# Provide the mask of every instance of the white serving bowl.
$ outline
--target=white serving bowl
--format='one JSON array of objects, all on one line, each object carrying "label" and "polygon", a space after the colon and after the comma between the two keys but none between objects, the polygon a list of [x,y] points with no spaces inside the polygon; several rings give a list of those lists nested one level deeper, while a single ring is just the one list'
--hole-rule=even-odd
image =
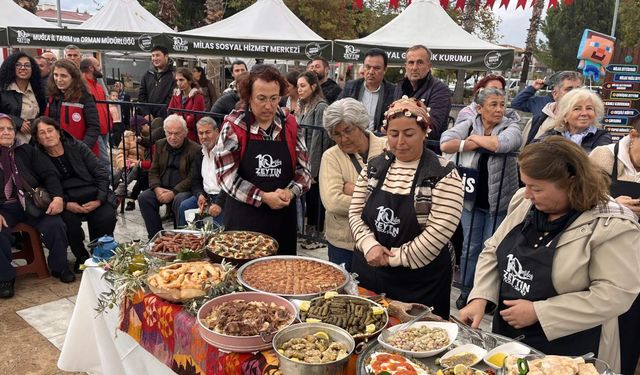
[{"label": "white serving bowl", "polygon": [[[478,363],[483,360],[483,359],[487,353],[485,349],[473,344],[465,344],[453,349],[449,351],[441,357],[441,362],[453,356],[465,353],[471,353],[478,357],[476,361],[470,364],[464,364],[468,367],[473,367]],[[445,367],[450,367],[448,366],[442,366]]]},{"label": "white serving bowl", "polygon": [[[393,347],[381,339],[379,335],[378,339],[379,343],[385,348],[389,350],[404,354],[411,357],[418,358],[424,358],[434,356],[446,350],[455,340],[458,334],[458,325],[454,323],[442,322],[421,321],[412,324],[411,329],[418,328],[425,326],[429,328],[441,328],[446,330],[450,344],[434,350],[421,352],[417,352],[405,350]],[[389,337],[399,331],[404,329],[404,324],[397,325],[388,329],[390,334]]]},{"label": "white serving bowl", "polygon": [[483,359],[484,363],[489,366],[495,370],[502,368],[502,366],[497,366],[489,362],[488,359],[494,355],[501,352],[507,355],[526,355],[530,353],[531,349],[527,346],[518,342],[510,342],[501,345],[493,349],[486,354]]}]

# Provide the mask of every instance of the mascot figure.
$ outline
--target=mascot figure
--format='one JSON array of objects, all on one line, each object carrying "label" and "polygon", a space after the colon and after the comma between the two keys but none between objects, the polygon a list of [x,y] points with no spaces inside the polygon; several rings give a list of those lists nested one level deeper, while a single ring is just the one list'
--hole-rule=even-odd
[{"label": "mascot figure", "polygon": [[601,74],[604,75],[605,71],[605,66],[609,65],[613,55],[615,41],[614,37],[594,31],[589,29],[585,29],[583,35],[578,51],[577,57],[580,61],[577,69],[582,69],[584,76],[595,82],[599,81]]}]

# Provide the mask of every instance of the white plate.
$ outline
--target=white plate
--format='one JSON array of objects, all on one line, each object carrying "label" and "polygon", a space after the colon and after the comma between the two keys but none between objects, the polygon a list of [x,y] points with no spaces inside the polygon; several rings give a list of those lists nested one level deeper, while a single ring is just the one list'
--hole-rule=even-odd
[{"label": "white plate", "polygon": [[[449,344],[441,348],[424,352],[416,352],[399,349],[392,346],[380,339],[378,335],[378,340],[381,345],[387,349],[393,351],[405,354],[405,355],[416,358],[424,358],[434,356],[446,350],[456,339],[458,332],[458,325],[454,323],[442,322],[433,322],[421,321],[413,324],[410,328],[418,328],[424,326],[431,328],[441,328],[446,330],[449,338]],[[404,328],[404,324],[402,324],[389,328],[390,334],[392,334]]]},{"label": "white plate", "polygon": [[[442,356],[441,361],[451,357],[457,355],[464,353],[472,353],[478,357],[476,361],[470,364],[466,365],[468,367],[472,367],[478,363],[483,360],[483,359],[487,353],[485,349],[473,344],[466,344],[451,350]],[[448,367],[447,365],[442,367]]]},{"label": "white plate", "polygon": [[483,360],[485,364],[496,370],[502,368],[496,366],[488,361],[489,358],[495,354],[501,352],[507,355],[526,355],[532,352],[530,348],[520,343],[516,342],[510,342],[499,346],[488,352],[485,356]]}]

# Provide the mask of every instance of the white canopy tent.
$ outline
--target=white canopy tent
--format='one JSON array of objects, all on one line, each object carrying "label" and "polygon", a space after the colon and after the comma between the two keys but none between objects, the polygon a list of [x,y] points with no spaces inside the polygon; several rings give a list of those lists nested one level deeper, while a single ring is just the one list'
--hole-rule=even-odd
[{"label": "white canopy tent", "polygon": [[437,67],[488,70],[500,70],[511,67],[513,58],[513,50],[483,40],[467,32],[452,19],[441,6],[438,0],[414,0],[404,11],[388,23],[366,37],[353,40],[337,40],[334,50],[334,58],[339,61],[361,61],[364,57],[366,50],[376,47],[386,50],[389,56],[390,62],[399,63],[404,63],[404,52],[408,47],[419,44],[425,45],[433,51],[432,64]]},{"label": "white canopy tent", "polygon": [[307,26],[286,6],[282,0],[257,0],[254,4],[230,17],[206,26],[183,32],[190,35],[237,39],[286,40],[324,41],[325,40]]},{"label": "white canopy tent", "polygon": [[166,32],[170,33],[174,31],[146,10],[137,0],[110,0],[101,10],[92,17],[80,25],[78,29],[113,31],[136,32],[161,33]]},{"label": "white canopy tent", "polygon": [[0,28],[6,28],[10,26],[32,27],[49,28],[53,25],[45,21],[34,14],[22,8],[12,0],[0,0],[0,23]]}]

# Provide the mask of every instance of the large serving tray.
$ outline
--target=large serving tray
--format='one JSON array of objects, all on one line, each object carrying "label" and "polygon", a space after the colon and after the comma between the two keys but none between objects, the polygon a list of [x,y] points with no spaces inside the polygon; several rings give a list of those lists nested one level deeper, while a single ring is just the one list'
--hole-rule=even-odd
[{"label": "large serving tray", "polygon": [[[178,229],[174,230],[162,230],[156,233],[152,239],[144,246],[143,251],[147,253],[152,256],[167,260],[173,260],[177,257],[177,253],[165,252],[156,252],[152,251],[153,247],[160,236],[170,233],[181,234],[187,234],[194,235],[200,237],[205,237],[201,231],[194,230]],[[206,245],[206,237],[201,248],[191,249],[195,251],[200,250]]]},{"label": "large serving tray", "polygon": [[255,259],[245,264],[239,268],[237,275],[239,283],[247,289],[250,290],[275,294],[287,298],[292,298],[306,300],[310,300],[324,294],[327,290],[316,292],[318,293],[302,294],[286,294],[274,293],[270,291],[261,290],[251,286],[243,278],[243,272],[252,265],[260,262],[271,261],[280,259],[303,260],[311,261],[324,264],[339,270],[344,277],[344,282],[336,288],[331,288],[330,290],[341,292],[349,281],[349,274],[345,269],[333,263],[315,258],[311,257],[293,256],[281,255],[283,256],[272,256]]},{"label": "large serving tray", "polygon": [[223,260],[231,263],[237,266],[240,266],[249,262],[255,259],[261,259],[259,258],[244,259],[240,258],[226,257],[218,254],[214,252],[209,246],[210,242],[214,241],[216,237],[222,234],[237,233],[237,232],[248,233],[256,235],[260,235],[269,238],[274,241],[276,249],[274,250],[272,255],[267,256],[272,256],[276,254],[279,248],[279,243],[272,237],[263,233],[251,231],[224,231],[215,234],[207,238],[204,249],[209,257],[213,262],[218,263],[222,262]]}]

